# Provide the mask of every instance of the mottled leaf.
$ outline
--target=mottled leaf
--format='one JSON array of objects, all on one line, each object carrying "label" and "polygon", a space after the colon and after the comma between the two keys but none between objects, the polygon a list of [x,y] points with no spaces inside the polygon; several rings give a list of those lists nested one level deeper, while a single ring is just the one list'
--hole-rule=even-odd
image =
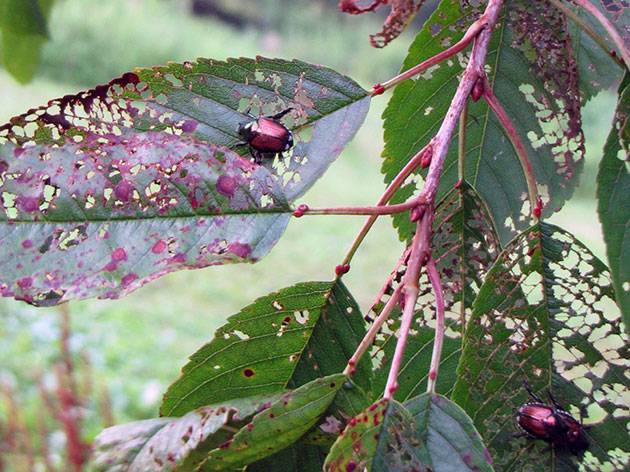
[{"label": "mottled leaf", "polygon": [[213,406],[207,406],[191,412],[180,418],[157,418],[114,426],[106,429],[99,434],[94,443],[94,461],[96,469],[111,472],[138,472],[184,470],[191,470],[206,458],[210,451],[214,450],[234,435],[233,428],[239,428],[256,413],[269,409],[283,395],[277,394],[273,396],[240,399]]},{"label": "mottled leaf", "polygon": [[[301,385],[318,377],[342,371],[365,332],[364,322],[355,301],[341,282],[310,282],[298,284],[261,298],[228,319],[227,324],[217,330],[213,340],[191,356],[190,361],[182,370],[182,376],[168,389],[161,408],[162,415],[181,415],[200,406],[242,397],[269,393]],[[371,365],[368,359],[359,364],[356,378],[362,386],[369,389],[371,380]]]},{"label": "mottled leaf", "polygon": [[277,180],[267,169],[257,166],[226,148],[205,143],[193,138],[160,132],[132,133],[128,131],[120,135],[109,135],[104,143],[98,135],[89,135],[77,142],[55,147],[40,144],[18,147],[9,141],[0,147],[0,197],[3,211],[0,216],[0,294],[40,305],[50,305],[73,299],[90,297],[117,298],[168,272],[233,262],[254,261],[265,255],[281,235],[290,215],[288,205]]},{"label": "mottled leaf", "polygon": [[[446,329],[437,388],[440,393],[449,394],[455,382],[455,372],[458,362],[462,337],[466,321],[470,316],[472,303],[479,290],[484,277],[500,249],[497,235],[492,225],[487,209],[475,191],[465,182],[461,182],[457,189],[452,189],[437,206],[434,219],[433,252],[443,288],[445,301]],[[416,308],[416,315],[409,337],[398,379],[399,387],[394,398],[402,401],[426,391],[426,383],[432,352],[435,322],[435,304],[434,293],[427,276],[422,273],[419,286],[420,292]],[[383,392],[395,348],[400,321],[401,310],[397,309],[378,338],[374,351],[379,363],[375,371],[374,391]],[[382,300],[373,310],[375,316],[379,313],[384,304]],[[403,272],[399,272],[393,279],[395,285],[400,283]],[[408,224],[408,217],[400,221],[400,225]]]},{"label": "mottled leaf", "polygon": [[425,394],[410,400],[403,405],[395,401],[381,400],[351,420],[349,425],[333,446],[326,460],[326,471],[368,470],[373,472],[397,470],[427,472],[468,471],[492,471],[491,459],[471,421],[461,409],[443,396]]},{"label": "mottled leaf", "polygon": [[[457,382],[452,397],[470,416],[486,441],[499,470],[575,470],[579,461],[581,470],[625,470],[629,454],[628,420],[630,416],[628,405],[628,346],[620,313],[613,300],[614,294],[609,272],[604,264],[570,234],[554,226],[541,223],[522,233],[506,247],[489,273],[474,304],[474,310],[465,335]],[[582,408],[590,445],[583,458],[558,449],[550,449],[545,442],[513,437],[518,430],[513,419],[517,408],[529,399],[522,383],[526,380],[545,397],[543,389],[550,389],[557,400],[578,419]]]},{"label": "mottled leaf", "polygon": [[207,460],[203,464],[201,470],[222,470],[240,468],[257,460],[275,453],[284,449],[300,438],[307,430],[313,426],[330,405],[338,391],[347,379],[342,373],[317,379],[285,394],[268,409],[257,414],[249,424],[244,427],[227,442],[209,454]]},{"label": "mottled leaf", "polygon": [[[542,0],[530,1],[512,0],[505,5],[506,14],[495,29],[489,48],[486,69],[490,83],[498,99],[504,106],[525,143],[548,214],[558,209],[571,194],[583,165],[584,148],[580,114],[580,99],[575,62],[564,17]],[[529,208],[525,178],[515,152],[504,130],[484,101],[470,104],[467,124],[465,177],[486,202],[502,242],[508,242],[518,229],[523,229],[529,222]],[[415,153],[424,147],[438,130],[457,86],[468,56],[462,53],[431,68],[417,78],[398,85],[384,114],[385,142],[383,170],[387,183],[392,180]],[[460,2],[456,0],[445,0],[415,39],[403,66],[405,70],[452,45],[461,38],[466,28],[478,18],[485,6],[484,2]],[[456,144],[452,144],[447,158],[439,192],[442,196],[458,181]],[[417,178],[409,180],[393,201],[402,201],[417,188]],[[401,238],[409,239],[410,233],[401,230]]]},{"label": "mottled leaf", "polygon": [[597,181],[598,210],[603,229],[607,250],[607,254],[617,301],[623,314],[626,328],[630,328],[630,174],[628,169],[630,156],[630,76],[627,73],[619,92],[619,100],[611,132],[606,143],[598,174]]}]

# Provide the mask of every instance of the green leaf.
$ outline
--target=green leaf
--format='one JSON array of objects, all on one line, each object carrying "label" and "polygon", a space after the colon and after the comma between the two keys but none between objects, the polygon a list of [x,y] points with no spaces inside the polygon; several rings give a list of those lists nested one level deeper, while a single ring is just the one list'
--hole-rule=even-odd
[{"label": "green leaf", "polygon": [[39,64],[42,45],[48,40],[47,18],[55,0],[0,0],[0,26],[2,42],[2,55],[4,68],[21,83],[26,83],[32,80]]},{"label": "green leaf", "polygon": [[602,226],[613,283],[615,290],[617,302],[623,314],[626,328],[630,327],[630,207],[628,200],[630,193],[630,175],[628,170],[630,150],[630,75],[626,74],[619,91],[619,100],[611,132],[605,145],[597,179],[598,212]]},{"label": "green leaf", "polygon": [[0,293],[37,305],[50,305],[85,297],[117,298],[166,273],[227,263],[256,261],[267,253],[283,233],[291,213],[277,179],[265,168],[253,164],[226,148],[202,142],[192,137],[176,136],[162,132],[149,132],[114,138],[106,145],[88,140],[54,149],[39,144],[24,148],[7,143],[0,148],[0,198],[3,211],[0,215]]},{"label": "green leaf", "polygon": [[[298,284],[263,297],[228,319],[227,324],[217,330],[213,340],[191,356],[190,361],[182,370],[182,375],[167,391],[161,407],[162,415],[180,415],[204,405],[242,397],[269,393],[301,385],[319,377],[342,371],[365,333],[365,326],[358,306],[341,282],[310,282]],[[363,388],[369,390],[371,379],[371,365],[368,359],[360,363],[355,378]]]},{"label": "green leaf", "polygon": [[492,471],[491,459],[471,421],[462,410],[446,398],[439,395],[424,394],[408,401],[403,405],[395,401],[381,400],[353,419],[334,445],[326,460],[326,471],[366,470],[370,471],[411,470],[440,472],[453,471]]},{"label": "green leaf", "polygon": [[191,470],[205,459],[208,454],[233,436],[234,427],[241,428],[245,422],[258,412],[268,410],[282,395],[278,394],[272,396],[240,399],[217,405],[203,407],[179,418],[157,418],[114,426],[106,429],[99,434],[94,443],[94,462],[97,470],[133,472],[183,470]]},{"label": "green leaf", "polygon": [[[551,9],[546,1],[519,1],[509,1],[505,7],[506,15],[498,24],[490,43],[486,69],[493,91],[508,113],[522,137],[542,193],[550,195],[545,200],[547,214],[558,209],[571,194],[583,165],[583,135],[581,129],[580,100],[574,59],[566,43],[570,39],[559,13]],[[487,204],[502,242],[507,243],[517,231],[527,227],[529,208],[525,178],[516,154],[504,130],[484,101],[470,104],[466,136],[465,178],[476,189]],[[388,183],[393,179],[414,154],[427,144],[439,128],[459,81],[466,59],[459,55],[428,70],[415,80],[409,80],[397,86],[384,113],[385,145],[382,170]],[[406,70],[452,45],[463,36],[465,29],[482,13],[485,3],[445,0],[414,40],[403,66]],[[457,168],[456,135],[446,160],[439,193],[445,195],[459,179]],[[417,184],[410,180],[393,201],[400,202],[416,189]],[[410,239],[409,231],[400,231],[401,239]]]},{"label": "green leaf", "polygon": [[12,33],[21,36],[39,36],[45,39],[48,37],[47,21],[46,18],[51,5],[53,1],[25,0],[0,0],[0,27],[3,31]]},{"label": "green leaf", "polygon": [[[466,322],[471,313],[472,303],[478,292],[484,277],[500,250],[499,242],[487,209],[476,192],[464,180],[456,189],[452,189],[436,207],[433,229],[433,240],[434,256],[444,291],[446,323],[447,327],[436,390],[447,395],[456,381],[455,371],[458,364],[462,338]],[[401,402],[426,391],[426,381],[432,354],[435,320],[435,300],[427,274],[423,273],[420,279],[420,293],[415,321],[409,336],[398,379],[399,386],[394,397]],[[397,339],[396,333],[399,327],[401,310],[397,308],[390,321],[378,340],[376,351],[380,358],[375,373],[374,391],[382,392],[385,386]],[[379,313],[385,303],[380,302],[374,309],[375,315]],[[408,217],[398,223],[407,225]],[[400,284],[400,277],[394,277],[395,282]]]},{"label": "green leaf", "polygon": [[[552,225],[540,223],[519,235],[506,247],[489,273],[474,304],[474,310],[465,335],[457,380],[452,397],[470,416],[486,441],[499,470],[574,470],[580,460],[583,470],[622,470],[629,450],[628,411],[623,399],[629,394],[626,372],[629,366],[623,322],[613,299],[614,295],[609,273],[604,264],[570,234]],[[529,399],[522,383],[527,379],[537,392],[548,388],[562,405],[578,419],[580,408],[584,409],[590,446],[582,459],[565,451],[551,450],[545,442],[513,437],[518,432],[513,417],[517,408]]]},{"label": "green leaf", "polygon": [[295,442],[309,429],[313,426],[330,405],[338,391],[348,378],[342,374],[337,374],[315,380],[302,386],[296,390],[285,394],[267,410],[258,413],[249,424],[238,432],[225,444],[211,452],[200,470],[221,470],[239,468],[284,449]]}]

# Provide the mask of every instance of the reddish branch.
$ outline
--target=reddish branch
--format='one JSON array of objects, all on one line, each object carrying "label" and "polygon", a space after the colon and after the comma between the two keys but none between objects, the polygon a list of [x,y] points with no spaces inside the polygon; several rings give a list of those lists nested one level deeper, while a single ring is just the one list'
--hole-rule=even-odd
[{"label": "reddish branch", "polygon": [[491,109],[497,117],[511,142],[515,150],[525,176],[528,190],[530,205],[530,211],[536,221],[541,215],[536,211],[539,201],[536,180],[533,167],[528,157],[527,151],[521,138],[507,113],[493,92],[488,82],[484,78],[483,96]]},{"label": "reddish branch", "polygon": [[[403,279],[401,294],[404,298],[404,305],[398,339],[384,394],[384,399],[391,399],[398,386],[398,375],[417,302],[419,277],[423,265],[428,265],[427,269],[436,299],[436,310],[438,314],[438,325],[435,335],[434,347],[429,375],[428,391],[434,393],[444,334],[444,306],[442,288],[437,269],[431,255],[431,242],[435,200],[449,146],[460,117],[476,84],[485,78],[484,68],[492,30],[497,22],[502,5],[502,0],[489,0],[484,14],[471,26],[462,40],[448,50],[450,55],[442,54],[428,60],[384,84],[391,86],[416,74],[461,50],[474,39],[474,46],[467,66],[440,128],[429,144],[411,159],[404,168],[392,181],[379,201],[378,206],[385,205],[413,171],[420,166],[430,165],[423,189],[415,200],[416,205],[411,212],[417,222],[416,232],[410,247],[409,263]],[[352,372],[355,365],[372,341],[393,307],[391,298],[384,310],[374,323],[346,369],[347,372]],[[376,219],[376,215],[372,215],[361,230],[343,263],[347,264]]]},{"label": "reddish branch", "polygon": [[391,205],[360,207],[344,207],[324,208],[318,209],[300,205],[300,207],[294,212],[294,216],[298,216],[296,214],[299,210],[299,216],[310,215],[351,215],[349,216],[372,215],[376,216],[383,215],[389,215],[396,214],[408,211],[417,205],[417,201],[414,199],[401,204]]}]

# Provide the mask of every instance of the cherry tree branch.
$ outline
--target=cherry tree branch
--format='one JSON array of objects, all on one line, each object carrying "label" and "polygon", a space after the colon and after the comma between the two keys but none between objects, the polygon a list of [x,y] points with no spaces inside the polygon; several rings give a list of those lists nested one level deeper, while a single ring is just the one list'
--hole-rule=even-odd
[{"label": "cherry tree branch", "polygon": [[472,41],[487,24],[487,18],[483,15],[470,26],[464,35],[457,43],[445,50],[433,56],[391,79],[381,84],[377,84],[373,90],[372,95],[378,95],[400,83],[410,78],[423,72],[429,68],[460,52],[468,46]]},{"label": "cherry tree branch", "polygon": [[485,80],[483,96],[487,103],[498,119],[508,136],[516,152],[524,174],[526,179],[530,203],[530,211],[536,221],[539,217],[539,199],[535,175],[532,165],[528,157],[527,151],[521,138],[507,113],[493,92],[487,80]]},{"label": "cherry tree branch", "polygon": [[427,273],[432,287],[436,302],[436,322],[434,342],[431,361],[428,378],[427,387],[427,393],[435,394],[435,389],[441,356],[444,336],[445,322],[445,307],[442,287],[438,271],[435,262],[432,257],[427,263]]},{"label": "cherry tree branch", "polygon": [[588,0],[571,0],[577,5],[585,10],[593,16],[602,26],[606,31],[619,50],[626,67],[630,69],[630,52],[627,45],[615,27],[605,15]]}]

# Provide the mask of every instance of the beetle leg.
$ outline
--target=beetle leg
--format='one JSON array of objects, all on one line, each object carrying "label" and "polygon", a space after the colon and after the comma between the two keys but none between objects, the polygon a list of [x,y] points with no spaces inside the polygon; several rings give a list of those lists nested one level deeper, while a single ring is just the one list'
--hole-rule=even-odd
[{"label": "beetle leg", "polygon": [[249,148],[250,153],[254,159],[254,163],[258,164],[259,166],[262,162],[262,154],[257,150],[251,146]]},{"label": "beetle leg", "polygon": [[564,410],[564,409],[557,401],[549,389],[547,392],[550,400],[554,407],[559,410]]},{"label": "beetle leg", "polygon": [[294,109],[291,107],[288,108],[274,115],[270,116],[271,119],[278,120],[285,116],[288,113]]},{"label": "beetle leg", "polygon": [[523,380],[525,381],[523,383],[524,387],[528,393],[536,402],[541,403],[545,403],[542,399],[535,394],[533,393],[527,380]]}]

